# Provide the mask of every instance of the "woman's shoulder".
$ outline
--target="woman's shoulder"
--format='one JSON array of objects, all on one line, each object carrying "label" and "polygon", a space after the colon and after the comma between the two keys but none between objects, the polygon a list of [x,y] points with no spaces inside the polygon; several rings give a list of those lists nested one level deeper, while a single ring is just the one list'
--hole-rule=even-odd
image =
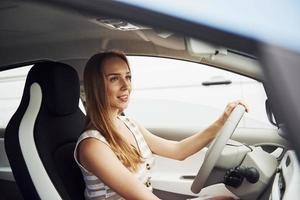
[{"label": "woman's shoulder", "polygon": [[87,130],[82,133],[78,140],[78,144],[79,143],[83,140],[90,138],[94,138],[103,142],[107,144],[108,144],[108,143],[106,139],[98,130],[90,129],[91,130]]},{"label": "woman's shoulder", "polygon": [[[92,172],[91,172],[83,166],[79,160],[79,153],[81,153],[81,155],[91,155],[90,152],[95,150],[96,145],[95,144],[97,144],[98,149],[99,148],[99,144],[105,144],[101,147],[106,146],[110,147],[107,141],[103,135],[97,130],[87,130],[83,132],[78,139],[74,150],[74,158],[76,162],[84,172],[84,174],[87,174],[87,176],[94,176]],[[95,140],[89,140],[91,139],[95,139],[99,141],[98,143],[95,143]]]}]

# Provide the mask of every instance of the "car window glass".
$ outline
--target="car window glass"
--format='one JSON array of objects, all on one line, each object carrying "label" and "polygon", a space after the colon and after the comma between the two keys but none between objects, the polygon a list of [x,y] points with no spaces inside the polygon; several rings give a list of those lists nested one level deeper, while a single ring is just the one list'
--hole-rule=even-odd
[{"label": "car window glass", "polygon": [[0,102],[0,128],[5,128],[7,124],[19,105],[22,95],[26,78],[26,76],[32,66],[31,64],[30,66],[20,67],[21,68],[12,69],[0,72],[0,89],[1,93]]},{"label": "car window glass", "polygon": [[[208,125],[219,116],[229,101],[240,99],[244,99],[250,106],[250,113],[245,116],[239,126],[249,128],[266,128],[273,127],[268,121],[265,112],[264,102],[266,97],[262,84],[252,79],[233,73],[223,70],[195,63],[172,59],[140,56],[129,56],[130,63],[133,76],[132,82],[133,88],[131,103],[126,113],[140,121],[147,127],[174,127],[174,124],[180,128],[195,128],[204,127]],[[23,90],[27,73],[32,66],[19,67],[20,68],[3,71],[0,74],[0,90],[2,93],[0,99],[0,127],[5,128],[9,120],[19,105]],[[217,82],[219,81],[230,81],[230,84],[203,86],[203,82]],[[79,107],[84,111],[81,101]]]},{"label": "car window glass", "polygon": [[[222,113],[228,102],[239,99],[245,100],[250,106],[250,113],[245,116],[239,125],[240,127],[249,128],[268,128],[273,127],[267,119],[264,104],[266,97],[262,84],[256,80],[234,73],[220,69],[200,64],[173,59],[141,56],[130,56],[129,61],[131,66],[133,91],[131,98],[131,102],[126,113],[139,121],[149,128],[194,128],[205,127],[212,123]],[[214,83],[222,81],[227,84],[205,86],[205,83]]]}]

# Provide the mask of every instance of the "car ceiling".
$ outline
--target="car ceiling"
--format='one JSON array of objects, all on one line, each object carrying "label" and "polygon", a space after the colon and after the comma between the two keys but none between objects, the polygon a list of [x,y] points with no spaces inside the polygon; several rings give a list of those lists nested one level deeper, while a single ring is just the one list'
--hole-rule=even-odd
[{"label": "car ceiling", "polygon": [[103,16],[91,16],[87,14],[56,7],[46,4],[39,4],[35,2],[17,1],[0,1],[0,17],[1,21],[0,36],[0,70],[9,68],[19,63],[28,63],[39,60],[50,60],[61,61],[70,64],[78,69],[82,68],[87,59],[94,53],[110,49],[121,49],[129,55],[143,55],[169,57],[207,64],[243,74],[258,79],[263,78],[258,62],[254,59],[237,54],[232,52],[228,52],[227,57],[223,57],[219,59],[209,59],[206,57],[196,56],[190,53],[186,45],[186,38],[180,35],[171,33],[157,29],[149,28],[141,30],[131,31],[123,31],[111,29],[99,24],[99,19],[108,18]]}]

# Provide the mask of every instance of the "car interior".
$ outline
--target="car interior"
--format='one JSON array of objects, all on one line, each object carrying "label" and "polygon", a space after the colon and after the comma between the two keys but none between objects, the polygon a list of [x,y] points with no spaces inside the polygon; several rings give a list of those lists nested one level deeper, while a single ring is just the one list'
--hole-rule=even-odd
[{"label": "car interior", "polygon": [[[84,104],[85,100],[83,88],[83,72],[85,64],[90,56],[98,52],[115,49],[124,51],[128,56],[147,56],[169,58],[202,64],[236,73],[256,80],[265,84],[267,77],[262,68],[264,62],[256,55],[254,49],[259,43],[248,38],[244,39],[238,36],[231,40],[234,44],[230,46],[228,40],[220,44],[214,35],[210,35],[210,27],[201,26],[198,30],[185,30],[180,32],[164,29],[165,26],[158,21],[154,26],[150,21],[134,18],[139,14],[159,19],[160,15],[128,6],[120,6],[115,2],[104,1],[101,3],[77,1],[73,4],[67,1],[14,1],[6,0],[0,2],[1,29],[0,34],[0,72],[30,65],[33,66],[27,75],[20,104],[6,127],[0,127],[0,199],[83,199],[84,184],[78,167],[73,159],[73,152],[76,142],[84,127],[85,117]],[[195,199],[200,195],[228,195],[242,199],[265,199],[280,200],[293,199],[293,195],[299,194],[300,171],[298,158],[290,141],[280,115],[273,112],[274,105],[268,99],[265,103],[267,115],[276,128],[270,129],[245,129],[237,127],[245,111],[239,106],[232,114],[216,138],[208,147],[184,161],[178,161],[157,157],[152,179],[154,192],[160,199]],[[145,127],[155,134],[168,139],[178,140],[193,134],[193,130],[189,129],[182,130],[166,127]],[[198,38],[196,32],[203,31],[208,35]],[[226,39],[229,33],[220,31],[221,36]],[[180,25],[184,28],[184,22],[179,20]],[[173,18],[169,23],[176,24]]]}]

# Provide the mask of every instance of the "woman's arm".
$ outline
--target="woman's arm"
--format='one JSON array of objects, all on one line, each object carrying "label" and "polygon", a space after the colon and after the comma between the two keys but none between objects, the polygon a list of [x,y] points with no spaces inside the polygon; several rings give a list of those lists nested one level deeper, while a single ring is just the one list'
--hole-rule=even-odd
[{"label": "woman's arm", "polygon": [[218,119],[207,128],[206,129],[195,134],[178,142],[164,139],[157,136],[153,134],[146,129],[142,125],[138,125],[140,129],[143,134],[145,139],[151,150],[153,152],[158,155],[178,160],[183,160],[192,155],[200,150],[208,144],[214,139],[216,135],[223,126],[228,117],[235,107],[239,104],[244,105],[247,112],[249,108],[241,101],[236,101],[228,104],[226,107],[224,112],[219,119]]},{"label": "woman's arm", "polygon": [[139,200],[149,199],[150,200],[157,200],[158,198],[150,191],[122,164],[111,149],[107,145],[100,141],[93,138],[89,138],[82,141],[79,146],[79,159],[81,164],[88,170],[98,177],[108,186],[113,190],[126,199]]}]

